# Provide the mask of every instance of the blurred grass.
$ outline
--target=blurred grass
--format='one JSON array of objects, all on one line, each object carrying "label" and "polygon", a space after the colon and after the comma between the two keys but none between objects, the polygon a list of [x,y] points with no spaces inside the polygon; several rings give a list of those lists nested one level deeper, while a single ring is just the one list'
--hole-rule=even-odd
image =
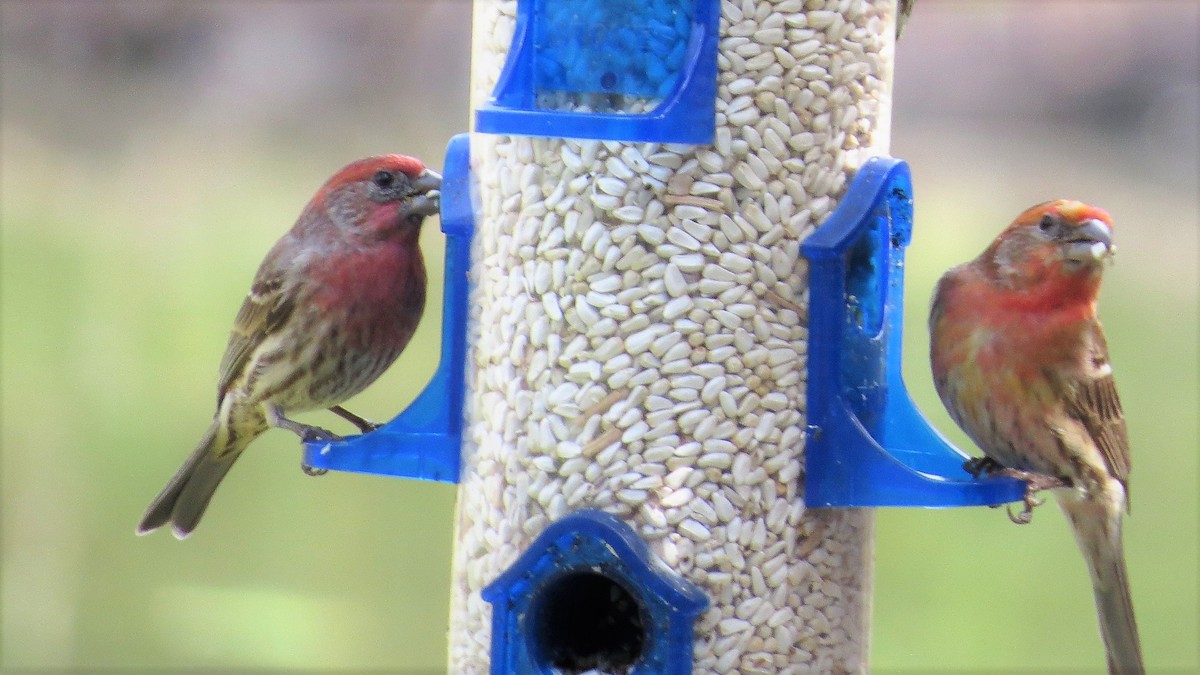
[{"label": "blurred grass", "polygon": [[[233,317],[261,256],[290,223],[322,179],[353,157],[399,148],[438,162],[446,138],[466,127],[466,106],[422,110],[400,122],[379,109],[327,119],[295,118],[261,136],[219,127],[196,116],[90,122],[61,140],[43,126],[43,111],[85,109],[96,100],[125,112],[167,105],[162,90],[144,99],[133,82],[120,109],[100,82],[67,78],[48,105],[36,79],[19,80],[6,70],[0,136],[0,670],[369,669],[405,672],[444,671],[454,488],[338,473],[312,480],[299,472],[296,440],[284,432],[270,432],[238,463],[195,537],[181,544],[168,535],[132,536],[141,511],[197,440],[211,414],[216,368]],[[917,198],[917,231],[909,253],[906,343],[909,386],[932,421],[965,447],[928,383],[924,318],[931,287],[942,269],[972,257],[1022,208],[1043,199],[1070,196],[1105,205],[1117,218],[1118,264],[1109,272],[1101,307],[1134,442],[1133,501],[1125,539],[1146,654],[1153,673],[1198,671],[1197,442],[1198,378],[1197,169],[1191,160],[1180,175],[1164,172],[1137,139],[1083,125],[1050,126],[1010,116],[980,121],[913,115],[898,97],[892,153],[911,161]],[[880,511],[872,653],[873,672],[1101,672],[1103,663],[1085,570],[1061,516],[1048,504],[1028,528],[1016,528],[998,510]],[[413,397],[434,367],[440,321],[436,292],[416,340],[390,373],[350,406],[365,416],[386,420]],[[422,236],[434,289],[440,292],[441,234],[431,222]],[[906,36],[919,43],[924,17],[916,17]],[[308,419],[339,429],[342,422],[316,413]],[[446,78],[443,87],[465,92],[465,81]],[[898,82],[907,78],[902,44]]]}]

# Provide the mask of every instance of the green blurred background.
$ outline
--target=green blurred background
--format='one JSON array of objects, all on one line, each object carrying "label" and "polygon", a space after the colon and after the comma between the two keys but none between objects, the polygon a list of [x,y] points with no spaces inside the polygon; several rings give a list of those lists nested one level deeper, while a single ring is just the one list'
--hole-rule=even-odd
[{"label": "green blurred background", "polygon": [[[469,4],[466,0],[378,2],[3,2],[0,6],[0,143],[2,442],[0,491],[0,667],[7,671],[321,669],[438,672],[444,670],[454,488],[356,475],[304,476],[295,439],[283,432],[268,433],[237,465],[197,534],[182,544],[165,533],[138,539],[132,531],[142,510],[192,447],[210,418],[217,366],[230,324],[259,260],[323,179],[356,156],[401,150],[439,165],[446,140],[468,126]],[[1021,209],[1038,201],[1067,196],[1103,205],[1115,216],[1120,250],[1101,303],[1134,445],[1133,510],[1125,537],[1147,662],[1153,672],[1198,671],[1198,299],[1200,6],[1192,2],[921,2],[898,48],[892,150],[914,169],[917,229],[908,260],[907,372],[914,395],[935,423],[964,445],[932,392],[925,359],[924,311],[939,272],[974,255]],[[1101,672],[1103,663],[1086,573],[1061,514],[1047,506],[1029,527],[1017,528],[996,510],[887,510],[879,513],[872,665],[873,672]],[[412,347],[383,379],[350,406],[361,414],[385,420],[415,395],[434,367],[440,319],[435,301]],[[435,223],[423,236],[433,284],[440,289],[442,240]],[[308,420],[341,429],[340,422],[318,413]]]}]

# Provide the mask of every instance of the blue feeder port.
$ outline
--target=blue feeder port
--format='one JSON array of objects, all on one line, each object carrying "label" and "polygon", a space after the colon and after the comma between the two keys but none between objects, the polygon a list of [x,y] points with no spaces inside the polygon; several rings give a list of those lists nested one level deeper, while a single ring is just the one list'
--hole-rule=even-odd
[{"label": "blue feeder port", "polygon": [[904,250],[911,240],[913,204],[910,171],[902,160],[873,157],[859,170],[838,210],[800,246],[810,263],[810,287],[807,404],[809,434],[806,450],[805,502],[811,507],[864,507],[897,506],[941,507],[991,505],[1020,500],[1025,492],[1023,482],[1001,477],[973,478],[961,467],[970,456],[953,446],[924,418],[908,394],[901,372]]},{"label": "blue feeder port", "polygon": [[440,220],[446,238],[443,325],[439,365],[428,385],[408,407],[389,423],[365,435],[348,437],[340,441],[305,443],[305,463],[316,469],[328,469],[457,483],[459,479],[463,425],[470,258],[470,247],[478,198],[471,179],[469,134],[461,134],[450,140],[444,165]]},{"label": "blue feeder port", "polygon": [[[719,0],[519,0],[513,41],[505,66],[489,101],[476,111],[476,130],[487,133],[642,142],[711,143],[715,132],[716,64]],[[652,109],[639,114],[620,112],[628,98],[640,99]],[[586,104],[591,112],[569,110]]]},{"label": "blue feeder port", "polygon": [[709,603],[701,591],[658,560],[630,527],[613,514],[585,509],[549,525],[511,567],[482,591],[482,598],[493,606],[491,669],[492,675],[574,673],[594,670],[642,675],[689,675],[692,671],[694,621]]}]

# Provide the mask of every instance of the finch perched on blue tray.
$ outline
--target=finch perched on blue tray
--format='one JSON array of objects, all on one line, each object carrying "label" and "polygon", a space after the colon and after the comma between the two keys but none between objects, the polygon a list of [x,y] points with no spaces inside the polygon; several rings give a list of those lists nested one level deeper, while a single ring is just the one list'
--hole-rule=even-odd
[{"label": "finch perched on blue tray", "polygon": [[424,218],[439,212],[441,177],[410,156],[383,155],[352,162],[327,181],[310,201],[291,230],[278,241],[261,264],[234,324],[220,369],[216,413],[203,439],[147,510],[136,531],[142,535],[169,523],[178,538],[192,533],[222,479],[248,445],[271,426],[288,429],[307,441],[337,439],[331,432],[289,419],[291,413],[327,408],[358,426],[365,433],[376,426],[340,407],[341,403],[366,388],[390,366],[411,339],[423,312],[427,277],[417,238]]},{"label": "finch perched on blue tray", "polygon": [[1025,510],[1013,520],[1028,523],[1037,490],[1053,488],[1089,567],[1110,673],[1143,673],[1144,667],[1130,592],[1122,541],[1122,518],[1127,511],[1130,464],[1129,440],[1103,331],[1096,314],[1103,269],[1114,253],[1112,219],[1104,210],[1075,201],[1061,200],[1039,204],[1022,213],[979,257],[944,274],[935,291],[930,318],[932,370],[936,387],[951,416],[987,456],[967,463],[968,471],[1007,475],[1024,480],[1029,487]]}]

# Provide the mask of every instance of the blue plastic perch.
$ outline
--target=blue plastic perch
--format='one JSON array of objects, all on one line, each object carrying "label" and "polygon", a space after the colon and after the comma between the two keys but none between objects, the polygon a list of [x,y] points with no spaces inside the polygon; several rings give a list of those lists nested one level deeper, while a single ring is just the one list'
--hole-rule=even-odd
[{"label": "blue plastic perch", "polygon": [[947,441],[922,415],[908,395],[901,371],[904,250],[911,240],[913,203],[910,171],[902,160],[873,157],[856,174],[844,200],[828,221],[802,243],[801,251],[810,260],[810,288],[807,402],[809,434],[806,452],[806,505],[813,507],[865,507],[898,506],[935,507],[993,505],[1022,499],[1024,484],[1009,478],[972,478],[961,466],[970,457]]},{"label": "blue plastic perch", "polygon": [[349,437],[337,442],[305,443],[305,463],[315,468],[378,474],[455,483],[459,480],[465,387],[466,344],[471,240],[474,232],[475,190],[471,182],[469,134],[461,134],[450,140],[445,160],[441,204],[441,227],[446,236],[444,298],[441,357],[432,379],[411,405],[390,422],[369,434]]},{"label": "blue plastic perch", "polygon": [[[717,69],[718,0],[519,0],[514,34],[506,63],[489,100],[476,111],[476,131],[485,133],[645,142],[710,144],[714,136]],[[612,96],[641,98],[653,106],[651,110],[638,114],[617,112],[556,109],[556,97],[595,103]]]}]

